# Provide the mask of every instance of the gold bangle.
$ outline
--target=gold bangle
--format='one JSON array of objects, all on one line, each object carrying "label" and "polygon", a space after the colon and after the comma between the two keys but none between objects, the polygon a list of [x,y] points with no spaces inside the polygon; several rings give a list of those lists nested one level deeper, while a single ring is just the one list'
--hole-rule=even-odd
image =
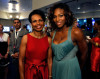
[{"label": "gold bangle", "polygon": [[98,47],[99,44],[96,42],[95,45],[96,46]]}]

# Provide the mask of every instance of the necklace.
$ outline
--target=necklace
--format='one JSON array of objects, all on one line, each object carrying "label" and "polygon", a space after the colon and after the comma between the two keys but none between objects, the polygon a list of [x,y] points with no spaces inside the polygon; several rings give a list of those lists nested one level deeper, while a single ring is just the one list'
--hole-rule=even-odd
[{"label": "necklace", "polygon": [[42,31],[41,35],[36,35],[34,31],[33,33],[35,38],[36,38],[40,39],[44,37],[44,33]]}]

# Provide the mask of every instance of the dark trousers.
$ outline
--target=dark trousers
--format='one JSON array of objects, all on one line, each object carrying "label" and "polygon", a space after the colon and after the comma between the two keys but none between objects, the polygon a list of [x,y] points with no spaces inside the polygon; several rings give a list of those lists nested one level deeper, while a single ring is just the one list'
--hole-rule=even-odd
[{"label": "dark trousers", "polygon": [[0,67],[0,79],[7,79],[8,70],[8,66],[4,67]]},{"label": "dark trousers", "polygon": [[11,60],[9,67],[9,73],[8,76],[9,74],[8,79],[20,79],[19,76],[19,64],[18,59],[14,59],[11,58],[10,62]]}]

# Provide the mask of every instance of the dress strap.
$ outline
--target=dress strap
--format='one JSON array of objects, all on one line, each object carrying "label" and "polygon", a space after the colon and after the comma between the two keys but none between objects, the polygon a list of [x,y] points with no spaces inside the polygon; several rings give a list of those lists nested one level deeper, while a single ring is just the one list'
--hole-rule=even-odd
[{"label": "dress strap", "polygon": [[71,34],[72,26],[70,26],[68,30],[68,40],[71,40]]},{"label": "dress strap", "polygon": [[53,35],[52,40],[53,42],[56,32],[56,30],[55,30]]}]

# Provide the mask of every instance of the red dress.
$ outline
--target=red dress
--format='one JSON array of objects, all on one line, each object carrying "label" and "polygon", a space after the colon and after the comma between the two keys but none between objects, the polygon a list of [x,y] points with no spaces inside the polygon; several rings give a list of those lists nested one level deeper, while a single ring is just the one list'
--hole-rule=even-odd
[{"label": "red dress", "polygon": [[[100,72],[100,48],[96,47],[97,46],[92,45],[91,58],[91,70],[95,72]],[[91,39],[94,40],[92,41],[99,43],[100,45],[100,38],[96,37],[95,37]]]},{"label": "red dress", "polygon": [[34,37],[29,34],[27,34],[28,38],[27,43],[26,53],[25,64],[25,79],[48,79],[48,73],[47,58],[47,54],[49,45],[48,41],[48,37],[46,36],[40,39]]}]

